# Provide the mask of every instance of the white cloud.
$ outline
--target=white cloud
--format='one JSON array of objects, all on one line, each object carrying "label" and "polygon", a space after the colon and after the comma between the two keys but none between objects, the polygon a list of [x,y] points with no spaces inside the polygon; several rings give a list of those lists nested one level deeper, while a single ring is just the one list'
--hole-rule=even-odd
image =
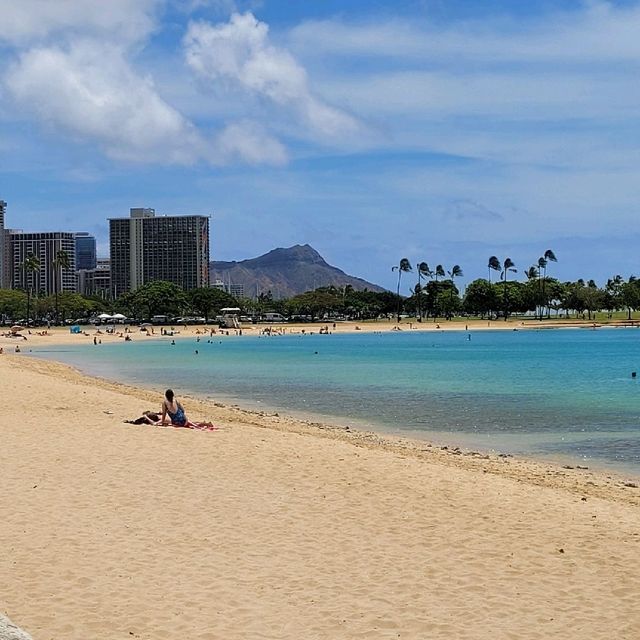
[{"label": "white cloud", "polygon": [[97,35],[111,34],[117,36],[119,40],[137,41],[143,39],[155,27],[155,13],[162,0],[0,0],[0,15],[2,19],[2,27],[0,31],[0,39],[15,44],[22,44],[45,38],[52,34],[63,31],[90,33]]},{"label": "white cloud", "polygon": [[54,47],[32,49],[23,54],[6,74],[6,85],[16,102],[25,110],[34,112],[40,119],[55,129],[61,129],[81,140],[97,141],[111,158],[133,161],[167,163],[190,163],[203,154],[201,138],[193,126],[156,94],[151,78],[138,76],[129,65],[122,50],[115,46],[90,40],[84,40],[75,44],[67,51]]},{"label": "white cloud", "polygon": [[615,60],[636,62],[640,53],[640,40],[637,36],[640,26],[640,7],[636,4],[625,7],[615,6],[609,2],[595,0],[584,3],[583,9],[542,14],[524,21],[489,16],[481,20],[460,22],[447,25],[431,23],[427,19],[408,21],[399,19],[374,22],[347,23],[339,19],[307,21],[294,28],[290,35],[291,48],[303,55],[323,57],[330,55],[411,60],[432,63],[445,60],[469,61],[475,64],[491,62],[502,64],[552,61],[574,64],[588,64],[595,60]]},{"label": "white cloud", "polygon": [[212,162],[224,164],[238,160],[251,164],[260,164],[283,165],[287,163],[287,152],[283,145],[277,140],[267,134],[259,124],[247,121],[230,124],[217,135]]},{"label": "white cloud", "polygon": [[356,133],[360,127],[357,121],[347,113],[324,102],[311,91],[306,71],[287,50],[275,46],[270,43],[267,24],[259,21],[250,13],[233,14],[229,22],[217,25],[201,22],[191,23],[184,39],[186,59],[190,67],[203,78],[215,83],[227,83],[233,86],[239,86],[249,93],[267,99],[282,108],[289,108],[308,126],[321,135],[332,138]]}]

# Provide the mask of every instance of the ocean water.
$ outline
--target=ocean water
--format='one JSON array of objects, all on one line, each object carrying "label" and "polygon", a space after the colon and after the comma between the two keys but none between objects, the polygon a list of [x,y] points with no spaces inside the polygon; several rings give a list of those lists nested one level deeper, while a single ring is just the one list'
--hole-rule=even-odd
[{"label": "ocean water", "polygon": [[149,387],[172,387],[180,396],[189,393],[253,408],[314,416],[327,421],[482,449],[573,461],[591,462],[593,466],[640,474],[640,329],[623,328],[455,332],[394,332],[354,334],[221,337],[178,339],[173,347],[168,340],[153,340],[135,336],[129,343],[34,349],[32,354],[69,363],[91,374]]}]

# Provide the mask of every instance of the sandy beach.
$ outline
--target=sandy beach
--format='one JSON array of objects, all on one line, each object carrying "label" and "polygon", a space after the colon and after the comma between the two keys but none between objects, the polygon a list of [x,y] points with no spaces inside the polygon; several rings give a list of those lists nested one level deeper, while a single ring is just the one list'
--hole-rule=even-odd
[{"label": "sandy beach", "polygon": [[[490,638],[635,639],[640,637],[640,491],[637,479],[465,451],[445,450],[414,442],[184,398],[191,418],[212,420],[221,428],[214,432],[128,425],[122,421],[159,406],[161,394],[86,377],[66,366],[12,354],[15,338],[3,338],[0,365],[4,402],[1,417],[5,458],[0,470],[1,501],[0,610],[38,640],[323,638]],[[93,340],[93,329],[88,336],[29,336],[20,348],[62,340]]]}]

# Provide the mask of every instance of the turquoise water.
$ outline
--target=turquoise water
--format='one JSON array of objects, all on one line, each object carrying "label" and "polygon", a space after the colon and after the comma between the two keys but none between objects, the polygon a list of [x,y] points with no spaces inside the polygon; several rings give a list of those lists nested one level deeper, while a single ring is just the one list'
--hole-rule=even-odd
[{"label": "turquoise water", "polygon": [[[178,340],[174,347],[168,340],[158,341],[134,337],[133,342],[33,350],[35,354],[70,363],[91,374],[154,387],[172,387],[179,394],[191,393],[246,406],[319,416],[323,419],[438,441],[526,455],[564,457],[640,474],[640,330],[636,329],[561,330],[450,332],[394,332],[341,335],[296,335],[265,337],[228,337]],[[639,377],[633,380],[630,372],[638,370]]]}]

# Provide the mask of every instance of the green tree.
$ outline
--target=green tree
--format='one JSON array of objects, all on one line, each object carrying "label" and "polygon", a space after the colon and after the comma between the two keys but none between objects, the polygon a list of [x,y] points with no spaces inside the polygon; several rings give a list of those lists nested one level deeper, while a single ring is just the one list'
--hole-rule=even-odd
[{"label": "green tree", "polygon": [[628,311],[628,319],[631,320],[631,312],[640,308],[640,281],[633,275],[629,277],[628,282],[622,284],[622,300]]},{"label": "green tree", "polygon": [[310,315],[312,320],[332,313],[340,303],[335,294],[328,288],[321,288],[313,291],[309,291],[299,295],[295,296],[288,301],[286,306],[289,314],[296,315]]},{"label": "green tree", "polygon": [[27,296],[23,291],[18,290],[0,289],[0,318],[8,319],[12,322],[16,321],[17,319],[25,317]]},{"label": "green tree", "polygon": [[27,315],[26,313],[27,324],[30,320],[30,305],[32,294],[32,289],[31,282],[34,278],[35,274],[39,273],[40,265],[40,261],[36,256],[31,253],[30,252],[23,262],[21,266],[24,276],[24,283],[27,295]]},{"label": "green tree", "polygon": [[429,267],[428,263],[424,262],[420,262],[417,266],[418,282],[415,291],[417,298],[417,318],[418,322],[422,322],[422,307],[421,303],[422,289],[421,280],[423,277],[428,278],[432,277],[433,273]]},{"label": "green tree", "polygon": [[208,324],[210,315],[219,312],[221,308],[239,306],[238,301],[230,294],[222,290],[210,287],[204,287],[191,290],[186,295],[192,309],[197,313],[203,316]]},{"label": "green tree", "polygon": [[544,260],[544,273],[542,281],[542,295],[544,303],[547,307],[547,316],[550,317],[550,313],[549,300],[546,289],[547,287],[547,267],[549,262],[557,262],[557,259],[554,253],[551,249],[546,250],[542,259],[540,260]]},{"label": "green tree", "polygon": [[399,265],[392,267],[392,271],[398,270],[397,294],[398,298],[397,315],[397,322],[400,323],[400,309],[401,305],[400,288],[401,279],[402,273],[413,271],[411,265],[407,258],[401,258]]},{"label": "green tree", "polygon": [[488,280],[491,284],[491,271],[502,272],[502,266],[499,260],[496,256],[491,256],[488,261]]},{"label": "green tree", "polygon": [[468,284],[466,290],[463,303],[463,308],[467,313],[480,316],[484,318],[485,314],[489,314],[499,306],[499,299],[495,288],[487,279],[478,279]]},{"label": "green tree", "polygon": [[605,303],[607,308],[611,311],[620,309],[624,307],[625,303],[623,290],[624,282],[622,276],[617,275],[612,278],[608,279],[605,289]]},{"label": "green tree", "polygon": [[57,295],[47,296],[41,300],[41,308],[42,312],[50,314],[56,313],[60,315],[62,319],[68,318],[73,319],[86,317],[94,304],[79,294],[71,292],[61,292]]},{"label": "green tree", "polygon": [[510,258],[506,258],[502,266],[501,278],[504,284],[504,295],[503,299],[504,313],[504,318],[506,322],[508,315],[509,304],[508,301],[508,291],[507,287],[508,275],[509,272],[517,272],[517,269],[515,269],[515,265]]},{"label": "green tree", "polygon": [[451,279],[451,297],[450,314],[452,315],[447,316],[450,318],[455,311],[453,299],[455,289],[455,295],[457,296],[459,292],[458,291],[454,284],[454,277],[463,277],[463,272],[460,266],[456,264],[452,268],[448,273]]},{"label": "green tree", "polygon": [[155,315],[180,315],[187,305],[187,301],[183,289],[174,283],[166,281],[152,281],[131,292],[126,293],[116,301],[115,306],[129,316],[149,319]]}]

